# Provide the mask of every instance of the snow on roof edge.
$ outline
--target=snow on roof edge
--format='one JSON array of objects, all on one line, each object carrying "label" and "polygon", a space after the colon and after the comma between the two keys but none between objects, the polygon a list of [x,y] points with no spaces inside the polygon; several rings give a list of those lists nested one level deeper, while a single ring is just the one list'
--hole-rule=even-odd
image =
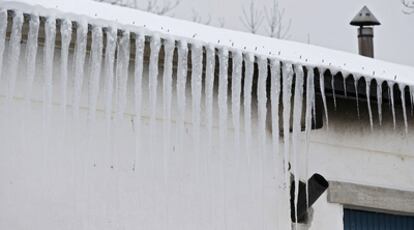
[{"label": "snow on roof edge", "polygon": [[185,39],[190,43],[200,43],[221,47],[225,47],[231,50],[237,49],[246,53],[250,52],[257,56],[263,56],[306,66],[313,66],[322,69],[328,69],[333,73],[339,72],[372,78],[382,81],[392,81],[402,84],[414,86],[414,68],[402,65],[365,57],[355,54],[325,48],[296,42],[276,39],[248,33],[219,28],[173,18],[153,14],[134,9],[87,0],[75,0],[71,1],[57,0],[3,0],[0,4],[0,8],[11,10],[19,10],[29,14],[36,14],[42,16],[55,16],[59,18],[67,18],[74,21],[81,21],[86,20],[88,23],[107,27],[112,26],[133,32],[148,32],[159,33],[161,37],[170,37],[178,40]]}]

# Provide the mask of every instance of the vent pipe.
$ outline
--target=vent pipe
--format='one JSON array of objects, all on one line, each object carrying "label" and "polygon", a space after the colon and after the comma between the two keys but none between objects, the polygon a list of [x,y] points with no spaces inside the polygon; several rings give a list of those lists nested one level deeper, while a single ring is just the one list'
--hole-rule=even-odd
[{"label": "vent pipe", "polygon": [[359,54],[363,56],[374,58],[374,44],[373,39],[374,35],[373,26],[382,25],[365,5],[359,12],[353,19],[350,23],[350,24],[354,26],[358,26],[358,38]]}]

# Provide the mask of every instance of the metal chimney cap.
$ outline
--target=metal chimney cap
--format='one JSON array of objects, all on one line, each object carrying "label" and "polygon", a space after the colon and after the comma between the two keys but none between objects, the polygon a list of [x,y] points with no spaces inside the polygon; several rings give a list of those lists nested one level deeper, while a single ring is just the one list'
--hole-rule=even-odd
[{"label": "metal chimney cap", "polygon": [[367,6],[364,6],[359,12],[353,19],[350,23],[351,25],[356,26],[372,26],[381,25],[381,24],[368,8]]}]

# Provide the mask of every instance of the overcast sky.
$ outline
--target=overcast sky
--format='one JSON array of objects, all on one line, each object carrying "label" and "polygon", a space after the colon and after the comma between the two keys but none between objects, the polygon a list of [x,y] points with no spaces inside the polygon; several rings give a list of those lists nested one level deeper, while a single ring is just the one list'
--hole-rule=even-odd
[{"label": "overcast sky", "polygon": [[[357,28],[349,25],[350,21],[363,6],[367,5],[368,7],[382,24],[382,25],[375,28],[375,54],[376,58],[398,63],[414,66],[414,14],[408,15],[402,13],[402,6],[400,0],[279,0],[280,5],[286,9],[286,19],[292,18],[292,26],[290,32],[291,40],[303,42],[307,42],[309,33],[311,45],[312,44],[350,52],[357,52]],[[180,18],[191,18],[192,13],[192,9],[200,13],[200,15],[206,19],[209,13],[213,17],[212,24],[218,25],[217,19],[223,17],[226,23],[224,27],[232,29],[244,30],[239,18],[242,12],[241,7],[249,3],[250,0],[182,0],[181,5],[174,11],[174,16]],[[256,0],[256,3],[260,8],[269,7],[270,9],[272,0]]]}]

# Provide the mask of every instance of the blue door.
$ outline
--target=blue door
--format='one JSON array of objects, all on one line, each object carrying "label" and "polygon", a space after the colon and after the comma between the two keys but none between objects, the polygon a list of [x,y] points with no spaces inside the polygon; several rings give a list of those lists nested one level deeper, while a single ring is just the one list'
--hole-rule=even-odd
[{"label": "blue door", "polygon": [[344,230],[414,230],[414,216],[395,215],[380,213],[363,211],[348,209],[344,209]]}]

